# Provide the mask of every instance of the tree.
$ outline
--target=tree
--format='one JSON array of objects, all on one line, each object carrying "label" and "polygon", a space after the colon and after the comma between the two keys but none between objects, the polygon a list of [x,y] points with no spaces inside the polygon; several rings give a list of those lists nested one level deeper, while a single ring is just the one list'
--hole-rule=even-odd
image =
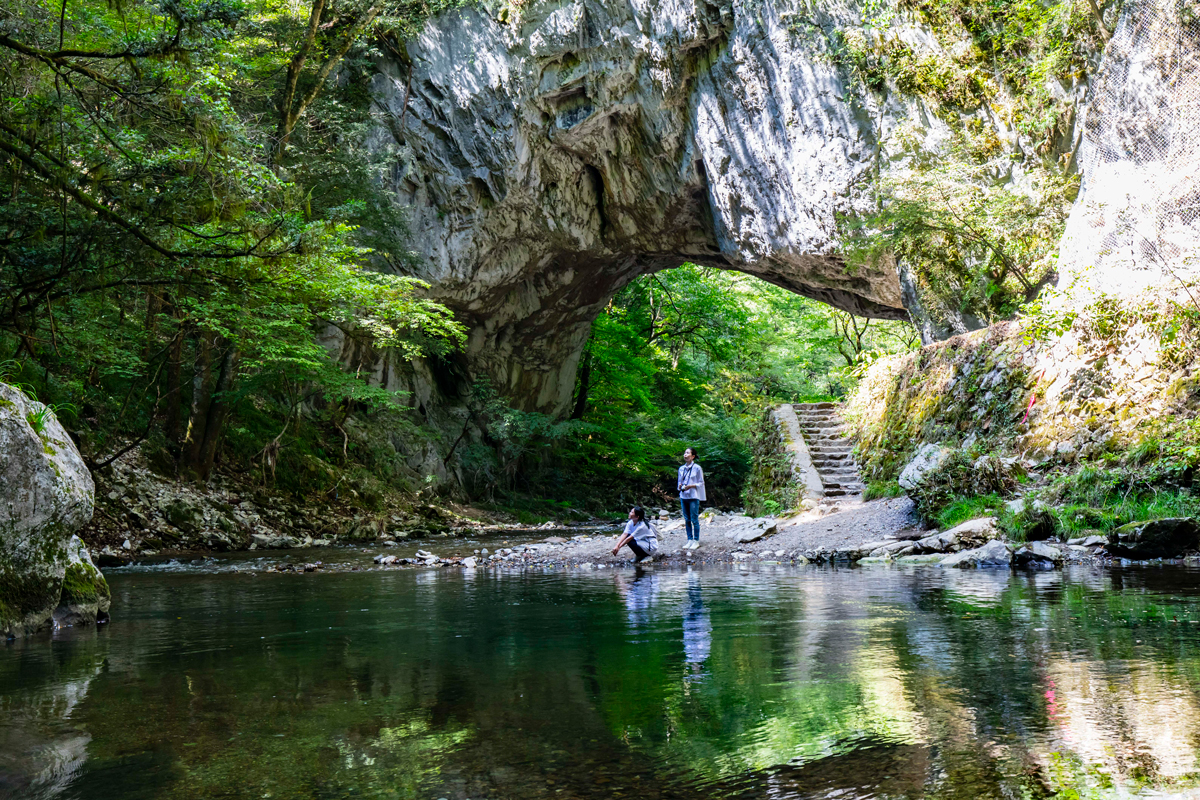
[{"label": "tree", "polygon": [[[301,137],[303,170],[281,170],[277,155],[296,132],[297,122],[323,100],[327,79],[386,9],[315,2],[295,51],[273,46],[279,40],[295,41],[301,21],[269,5],[222,1],[53,4],[29,0],[10,8],[0,34],[0,82],[9,104],[0,125],[0,176],[9,190],[0,200],[0,345],[10,342],[12,358],[33,360],[58,377],[58,391],[89,397],[97,428],[124,427],[131,406],[160,421],[184,471],[205,479],[212,469],[226,422],[235,405],[251,395],[267,402],[283,383],[315,385],[331,401],[395,402],[342,372],[315,339],[317,326],[332,325],[408,356],[444,350],[461,340],[461,331],[444,308],[418,297],[420,282],[364,268],[374,255],[357,223],[393,211],[365,173],[336,166],[358,143],[353,134]],[[303,178],[321,173],[338,177],[317,187]]]}]

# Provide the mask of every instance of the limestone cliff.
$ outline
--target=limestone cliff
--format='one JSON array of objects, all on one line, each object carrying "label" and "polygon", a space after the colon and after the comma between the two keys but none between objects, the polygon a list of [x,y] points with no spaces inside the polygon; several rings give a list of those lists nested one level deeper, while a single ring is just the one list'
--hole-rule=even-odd
[{"label": "limestone cliff", "polygon": [[10,386],[0,383],[0,502],[0,636],[11,637],[26,635],[54,621],[63,625],[94,621],[109,608],[108,586],[75,533],[92,516],[95,484],[82,458],[52,411]]},{"label": "limestone cliff", "polygon": [[1200,4],[1186,0],[1149,0],[1127,7],[1107,48],[1089,100],[1079,159],[1083,182],[1062,242],[1059,265],[1066,304],[1080,305],[1100,294],[1129,298],[1149,290],[1177,291],[1200,275],[1200,178],[1195,169],[1200,160]]},{"label": "limestone cliff", "polygon": [[545,0],[523,4],[519,12],[465,8],[432,21],[399,58],[382,61],[373,94],[386,113],[376,146],[394,149],[393,189],[412,212],[416,247],[427,259],[420,275],[432,283],[434,296],[454,308],[472,327],[466,355],[471,372],[490,375],[502,392],[528,408],[559,414],[570,401],[577,361],[591,322],[612,293],[638,275],[691,262],[745,271],[805,295],[866,316],[896,319],[906,316],[893,264],[849,271],[837,251],[837,214],[858,212],[868,200],[862,187],[877,166],[880,120],[908,113],[902,108],[883,108],[855,88],[829,56],[822,30],[858,24],[858,11],[833,2],[799,6],[703,0],[680,3]]}]

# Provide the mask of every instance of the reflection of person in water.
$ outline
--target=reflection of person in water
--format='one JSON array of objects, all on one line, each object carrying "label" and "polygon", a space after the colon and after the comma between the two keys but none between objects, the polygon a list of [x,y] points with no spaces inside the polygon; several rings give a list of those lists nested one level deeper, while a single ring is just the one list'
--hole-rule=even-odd
[{"label": "reflection of person in water", "polygon": [[631,628],[636,629],[643,627],[648,627],[650,620],[650,611],[656,601],[659,592],[658,581],[658,576],[651,571],[643,571],[639,569],[633,581],[627,584],[622,576],[618,574],[614,576],[618,590],[621,594],[626,605],[628,622]]},{"label": "reflection of person in water", "polygon": [[692,675],[699,675],[703,664],[711,653],[712,627],[709,613],[703,603],[702,589],[698,575],[689,571],[688,578],[688,602],[683,614],[683,632],[684,660],[689,666]]}]

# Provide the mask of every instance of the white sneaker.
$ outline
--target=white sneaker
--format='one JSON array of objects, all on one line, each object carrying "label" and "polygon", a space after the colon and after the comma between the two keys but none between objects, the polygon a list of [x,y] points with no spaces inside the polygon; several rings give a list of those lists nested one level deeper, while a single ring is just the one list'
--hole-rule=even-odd
[{"label": "white sneaker", "polygon": [[693,540],[692,548],[690,549],[694,550],[692,551],[700,549],[701,544],[699,540],[697,539],[698,540]]}]

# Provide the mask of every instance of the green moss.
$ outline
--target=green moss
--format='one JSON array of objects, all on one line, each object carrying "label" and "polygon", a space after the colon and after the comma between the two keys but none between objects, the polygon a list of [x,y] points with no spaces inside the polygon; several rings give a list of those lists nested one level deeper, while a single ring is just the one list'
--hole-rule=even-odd
[{"label": "green moss", "polygon": [[75,563],[68,566],[62,584],[61,604],[80,605],[97,603],[101,600],[110,598],[110,590],[104,577],[96,568],[84,563]]}]

